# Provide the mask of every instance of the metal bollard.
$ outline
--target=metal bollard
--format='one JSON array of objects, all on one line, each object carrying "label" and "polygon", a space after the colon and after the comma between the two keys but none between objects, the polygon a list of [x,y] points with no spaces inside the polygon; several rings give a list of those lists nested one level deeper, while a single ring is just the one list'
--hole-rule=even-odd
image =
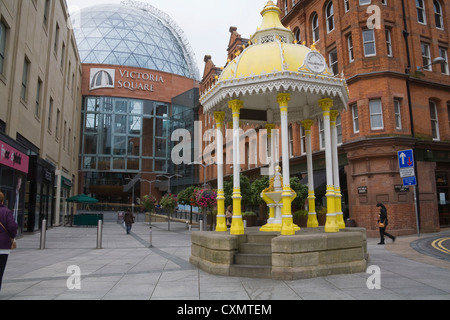
[{"label": "metal bollard", "polygon": [[152,241],[152,227],[150,227],[150,248],[153,248]]},{"label": "metal bollard", "polygon": [[199,231],[203,231],[203,220],[200,220],[199,229]]},{"label": "metal bollard", "polygon": [[102,220],[98,220],[97,233],[97,249],[102,249],[102,242],[103,226],[103,222]]},{"label": "metal bollard", "polygon": [[41,232],[40,243],[40,248],[41,250],[45,249],[46,238],[47,224],[47,220],[43,219],[45,220],[42,220]]}]

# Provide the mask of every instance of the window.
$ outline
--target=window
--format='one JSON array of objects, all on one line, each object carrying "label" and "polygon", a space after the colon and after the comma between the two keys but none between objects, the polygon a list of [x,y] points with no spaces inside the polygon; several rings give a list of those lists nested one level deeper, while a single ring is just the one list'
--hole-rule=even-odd
[{"label": "window", "polygon": [[63,70],[65,59],[65,44],[63,41],[62,47],[61,62],[60,68],[62,72]]},{"label": "window", "polygon": [[442,7],[439,1],[435,0],[433,2],[434,7],[434,11],[436,28],[441,29],[443,29],[444,28],[442,12]]},{"label": "window", "polygon": [[327,28],[327,32],[330,32],[334,30],[334,9],[332,1],[330,1],[326,7],[326,14]]},{"label": "window", "polygon": [[426,24],[426,17],[424,1],[422,0],[416,0],[416,5],[418,20],[418,22],[422,24]]},{"label": "window", "polygon": [[54,52],[56,56],[58,53],[58,48],[59,38],[60,28],[57,22],[56,27],[55,35],[54,46]]},{"label": "window", "polygon": [[290,158],[293,158],[294,154],[294,142],[293,133],[293,129],[292,124],[289,128],[289,154]]},{"label": "window", "polygon": [[7,29],[3,21],[0,21],[0,74],[3,74],[4,68],[4,64],[6,49],[6,43]]},{"label": "window", "polygon": [[329,59],[330,67],[332,70],[335,76],[339,74],[338,60],[337,51],[338,50],[334,49],[329,53]]},{"label": "window", "polygon": [[387,0],[383,0],[381,1],[382,5],[387,5]]},{"label": "window", "polygon": [[[302,126],[300,126],[300,130],[301,144],[301,154],[306,154],[307,150],[306,139],[306,131],[304,127]],[[450,114],[449,116],[449,124],[450,122]],[[450,110],[450,105],[449,108]]]},{"label": "window", "polygon": [[40,118],[40,103],[42,91],[42,84],[43,84],[41,79],[39,77],[37,85],[36,99],[35,112],[35,116],[38,118]]},{"label": "window", "polygon": [[49,107],[47,119],[47,123],[48,127],[47,128],[50,133],[52,129],[52,120],[53,104],[53,99],[50,97]]},{"label": "window", "polygon": [[23,70],[22,81],[21,96],[20,96],[23,101],[26,101],[27,99],[27,91],[28,79],[30,64],[30,63],[26,56],[24,60]]},{"label": "window", "polygon": [[432,71],[431,61],[430,48],[429,44],[423,43],[421,43],[422,56],[423,70]]},{"label": "window", "polygon": [[46,29],[48,29],[48,21],[50,6],[50,0],[46,0],[45,2],[44,15],[43,20],[43,24]]},{"label": "window", "polygon": [[430,111],[430,118],[431,122],[432,136],[433,140],[439,141],[440,139],[439,129],[438,118],[437,104],[433,101],[431,100],[429,101]]},{"label": "window", "polygon": [[325,149],[325,133],[324,122],[323,118],[319,120],[319,133],[320,149]]},{"label": "window", "polygon": [[399,99],[394,99],[394,105],[395,123],[395,128],[398,129],[402,129],[401,116],[401,100]]},{"label": "window", "polygon": [[370,110],[371,128],[373,130],[377,130],[384,129],[383,116],[381,99],[375,99],[369,101]]},{"label": "window", "polygon": [[367,29],[363,30],[363,37],[364,53],[365,57],[375,56],[376,54],[375,38],[374,31],[373,29]]},{"label": "window", "polygon": [[448,57],[447,53],[447,49],[442,47],[439,47],[440,58],[441,57],[445,59],[445,63],[441,63],[441,72],[448,75],[449,73]]},{"label": "window", "polygon": [[286,16],[288,13],[288,1],[286,0],[284,0],[284,12]]},{"label": "window", "polygon": [[345,12],[348,12],[350,8],[349,5],[349,0],[344,0],[344,8]]},{"label": "window", "polygon": [[348,49],[349,57],[349,61],[350,63],[354,61],[354,48],[353,43],[352,36],[351,34],[347,36]]},{"label": "window", "polygon": [[358,107],[356,103],[352,105],[352,111],[353,123],[354,133],[359,133],[359,124]]},{"label": "window", "polygon": [[450,127],[450,102],[447,102],[447,109],[448,115],[448,119],[449,129]]},{"label": "window", "polygon": [[337,138],[337,144],[340,145],[343,143],[342,128],[342,120],[341,115],[338,115],[337,119],[336,120]]},{"label": "window", "polygon": [[390,58],[391,57],[393,56],[392,47],[391,31],[390,29],[386,29],[385,32],[386,36],[387,54]]},{"label": "window", "polygon": [[359,4],[362,5],[366,5],[371,3],[371,0],[359,0]]},{"label": "window", "polygon": [[61,113],[59,109],[57,109],[56,126],[55,132],[55,136],[56,140],[59,140],[59,136],[60,122],[60,115]]},{"label": "window", "polygon": [[313,17],[312,18],[312,34],[313,42],[315,42],[319,41],[320,37],[319,36],[319,21],[317,13],[314,13]]},{"label": "window", "polygon": [[300,29],[298,28],[296,28],[294,32],[294,36],[296,41],[300,44],[301,42],[301,38]]}]

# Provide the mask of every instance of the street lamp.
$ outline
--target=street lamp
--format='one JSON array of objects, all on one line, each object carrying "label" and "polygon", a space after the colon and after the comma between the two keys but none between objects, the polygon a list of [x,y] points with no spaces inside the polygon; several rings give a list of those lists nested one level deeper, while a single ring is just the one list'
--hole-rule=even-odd
[{"label": "street lamp", "polygon": [[[172,178],[177,177],[183,177],[183,176],[178,174],[167,176],[169,175],[162,174],[161,175],[157,175],[157,177],[166,177],[164,178],[168,179],[168,191],[169,195],[171,193],[170,182]],[[170,213],[168,213],[168,231],[170,231],[170,222],[171,216],[170,218]]]},{"label": "street lamp", "polygon": [[206,168],[207,168],[212,165],[215,163],[212,163],[207,165],[200,162],[192,162],[187,165],[199,165],[203,167],[204,171],[204,184],[203,184],[205,189],[207,188],[206,173]]},{"label": "street lamp", "polygon": [[162,175],[157,175],[157,177],[166,177],[164,178],[168,179],[168,193],[171,193],[170,183],[171,179],[175,177],[180,178],[181,178],[184,176],[177,174],[169,176],[164,174],[160,174]]},{"label": "street lamp", "polygon": [[417,69],[417,71],[421,71],[430,66],[437,64],[445,64],[447,63],[445,59],[442,57],[438,57],[434,59],[432,63],[429,64],[422,67],[418,66]]},{"label": "street lamp", "polygon": [[[136,178],[132,179],[130,178],[125,178],[125,180],[130,180],[131,183],[133,183],[132,196],[132,214],[134,218],[135,199],[135,186],[136,182],[140,180],[140,178]],[[139,221],[139,219],[137,216],[137,221]]]}]

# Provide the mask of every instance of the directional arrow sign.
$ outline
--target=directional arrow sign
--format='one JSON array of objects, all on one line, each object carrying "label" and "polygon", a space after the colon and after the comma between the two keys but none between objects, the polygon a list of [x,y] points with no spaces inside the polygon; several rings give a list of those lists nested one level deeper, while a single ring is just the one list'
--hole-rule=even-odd
[{"label": "directional arrow sign", "polygon": [[398,152],[399,168],[401,169],[410,168],[414,168],[414,159],[413,150],[403,150],[405,151],[400,151]]}]

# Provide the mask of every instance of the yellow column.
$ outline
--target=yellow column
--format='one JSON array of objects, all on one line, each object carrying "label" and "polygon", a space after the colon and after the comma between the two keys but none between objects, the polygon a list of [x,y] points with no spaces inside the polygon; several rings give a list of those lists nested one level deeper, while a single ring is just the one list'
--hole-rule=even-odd
[{"label": "yellow column", "polygon": [[326,193],[327,201],[327,218],[325,228],[325,232],[332,233],[339,232],[339,228],[336,220],[335,197],[333,170],[331,139],[330,116],[331,107],[333,106],[333,100],[328,98],[326,99],[319,100],[319,105],[323,111],[325,142],[326,167],[327,183]]},{"label": "yellow column", "polygon": [[305,130],[306,138],[307,168],[308,166],[308,187],[309,191],[308,193],[309,209],[307,227],[310,228],[315,228],[319,227],[315,205],[315,200],[316,200],[314,188],[314,177],[312,155],[311,132],[311,128],[315,121],[309,120],[305,120],[301,122],[301,123]]},{"label": "yellow column", "polygon": [[233,117],[233,176],[234,180],[233,197],[233,216],[232,225],[230,230],[230,234],[235,235],[241,235],[245,233],[243,224],[241,204],[242,200],[240,184],[240,127],[239,129],[240,121],[240,111],[243,107],[243,102],[239,100],[233,100],[229,102],[229,107],[232,111]]},{"label": "yellow column", "polygon": [[283,205],[282,210],[282,222],[281,235],[295,235],[296,230],[300,230],[299,226],[294,226],[291,205],[296,196],[295,192],[292,192],[290,185],[289,141],[288,130],[288,106],[291,95],[288,93],[279,93],[277,99],[280,109],[281,124],[282,140],[283,183],[282,201]]},{"label": "yellow column", "polygon": [[335,200],[336,220],[340,230],[344,229],[346,228],[342,210],[342,197],[340,185],[339,169],[338,148],[337,144],[338,144],[337,128],[336,126],[337,118],[339,115],[339,111],[335,110],[330,111],[331,127],[332,146],[333,164],[334,180]]},{"label": "yellow column", "polygon": [[225,117],[225,112],[215,112],[214,116],[216,124],[216,128],[217,132],[216,137],[217,149],[216,147],[217,157],[218,180],[217,203],[217,221],[216,232],[227,232],[226,218],[225,213],[225,197],[223,181],[223,167],[224,163],[223,158],[223,134],[222,130]]}]

